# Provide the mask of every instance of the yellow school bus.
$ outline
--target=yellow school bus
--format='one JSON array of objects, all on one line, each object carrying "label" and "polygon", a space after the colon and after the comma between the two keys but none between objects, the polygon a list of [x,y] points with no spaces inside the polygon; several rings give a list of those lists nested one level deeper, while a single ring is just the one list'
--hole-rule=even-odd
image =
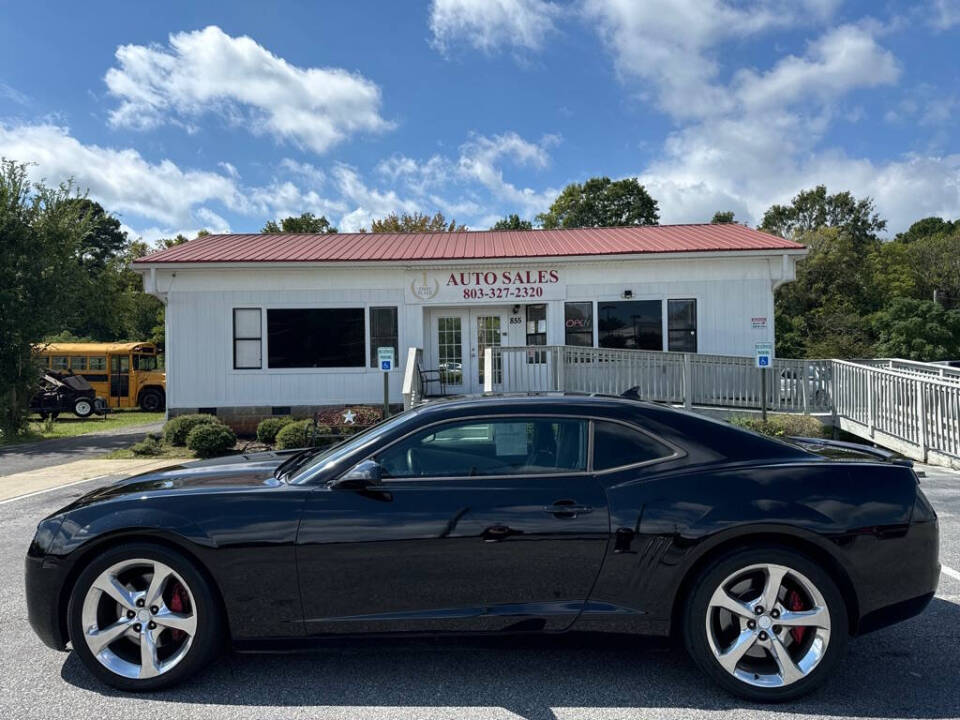
[{"label": "yellow school bus", "polygon": [[94,389],[97,395],[104,398],[110,408],[131,408],[139,406],[142,410],[151,412],[163,410],[165,406],[165,373],[162,369],[162,359],[153,343],[52,343],[37,347],[37,355],[42,368],[57,371],[71,371],[87,380]]}]

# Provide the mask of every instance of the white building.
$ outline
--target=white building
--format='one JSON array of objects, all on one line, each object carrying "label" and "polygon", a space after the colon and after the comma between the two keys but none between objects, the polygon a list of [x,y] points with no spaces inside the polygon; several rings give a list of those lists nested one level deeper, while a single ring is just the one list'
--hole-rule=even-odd
[{"label": "white building", "polygon": [[401,403],[402,366],[409,347],[422,347],[424,368],[443,368],[452,393],[481,392],[483,348],[487,345],[584,345],[751,356],[756,342],[774,341],[774,289],[795,277],[795,262],[807,252],[801,245],[734,224],[531,231],[398,234],[270,235],[208,235],[136,261],[146,291],[166,302],[167,407],[172,415],[204,409],[237,420],[346,404],[377,404],[382,401],[382,376],[376,361],[376,347],[394,346],[398,364],[390,379],[391,402]]}]

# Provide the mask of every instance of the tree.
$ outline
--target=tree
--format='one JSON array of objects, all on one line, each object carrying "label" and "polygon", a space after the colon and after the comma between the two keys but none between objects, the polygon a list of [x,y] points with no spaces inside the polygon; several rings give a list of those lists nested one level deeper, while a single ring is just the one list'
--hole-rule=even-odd
[{"label": "tree", "polygon": [[878,242],[877,234],[885,229],[887,223],[876,214],[873,200],[869,197],[858,200],[846,191],[828,196],[825,185],[818,185],[814,189],[801,191],[788,206],[774,204],[763,216],[760,229],[789,239],[794,239],[808,232],[827,227],[841,228],[856,242]]},{"label": "tree", "polygon": [[273,220],[268,221],[260,232],[266,233],[300,233],[323,234],[338,233],[337,228],[332,226],[325,216],[316,217],[312,213],[306,212],[297,217],[290,216],[282,219],[279,225]]},{"label": "tree", "polygon": [[927,217],[913,223],[906,232],[898,233],[895,237],[896,241],[904,243],[910,243],[918,239],[928,237],[939,234],[949,234],[956,230],[960,230],[960,220],[953,222],[945,220],[939,217]]},{"label": "tree", "polygon": [[607,177],[594,177],[581,184],[571,183],[560,193],[547,212],[538,215],[537,219],[545,229],[561,228],[654,225],[659,221],[658,205],[636,178],[630,178],[614,181]]},{"label": "tree", "polygon": [[86,269],[104,270],[108,262],[123,252],[128,242],[127,233],[121,229],[121,224],[119,220],[105,211],[100,204],[84,197],[66,201],[72,205],[72,211],[86,218],[87,231],[81,239],[79,250],[79,259]]},{"label": "tree", "polygon": [[372,221],[371,231],[375,233],[412,233],[435,232],[462,232],[466,230],[466,225],[458,225],[454,219],[447,221],[442,213],[438,212],[432,217],[417,212],[410,214],[404,212],[399,214],[395,212],[381,219]]},{"label": "tree", "polygon": [[492,226],[491,230],[530,230],[534,227],[530,221],[521,219],[517,214],[512,214],[499,220]]},{"label": "tree", "polygon": [[[158,249],[165,249],[179,245],[188,242],[189,239],[183,235],[178,233],[174,238],[161,238],[157,240]],[[145,255],[150,250],[144,245],[146,250]],[[198,238],[203,236],[198,233]]]},{"label": "tree", "polygon": [[839,228],[830,227],[808,232],[799,239],[810,248],[808,256],[798,264],[796,280],[779,288],[775,298],[777,341],[777,355],[781,357],[862,357],[870,354],[873,342],[869,316],[876,308],[876,296],[864,250],[847,232]]},{"label": "tree", "polygon": [[735,216],[734,211],[716,211],[714,214],[710,222],[712,224],[730,224],[735,222],[734,218]]},{"label": "tree", "polygon": [[90,219],[69,183],[50,189],[41,184],[30,185],[25,164],[2,159],[0,163],[0,311],[0,433],[5,439],[19,434],[26,425],[28,403],[39,371],[32,359],[32,346],[41,342],[45,335],[61,330],[59,321],[64,303],[72,301],[74,288],[81,278],[80,266],[77,261]]},{"label": "tree", "polygon": [[931,300],[918,300],[906,298],[896,298],[883,310],[874,317],[873,324],[878,336],[877,351],[880,356],[901,358],[922,361],[960,358],[960,311],[946,309]]}]

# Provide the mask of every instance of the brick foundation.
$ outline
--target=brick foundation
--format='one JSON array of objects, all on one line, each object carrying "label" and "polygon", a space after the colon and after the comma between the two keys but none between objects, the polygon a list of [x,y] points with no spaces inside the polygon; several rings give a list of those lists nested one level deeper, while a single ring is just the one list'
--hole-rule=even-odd
[{"label": "brick foundation", "polygon": [[[193,408],[167,408],[168,420],[181,415],[200,413],[198,412],[213,414],[232,429],[239,435],[252,436],[256,434],[258,424],[265,418],[274,416],[273,406],[241,406],[237,407]],[[317,413],[344,410],[348,407],[375,407],[379,410],[380,406],[365,405],[303,405],[299,406],[290,406],[288,414],[296,419],[311,418]],[[391,405],[391,414],[397,414],[403,410],[402,405]]]}]

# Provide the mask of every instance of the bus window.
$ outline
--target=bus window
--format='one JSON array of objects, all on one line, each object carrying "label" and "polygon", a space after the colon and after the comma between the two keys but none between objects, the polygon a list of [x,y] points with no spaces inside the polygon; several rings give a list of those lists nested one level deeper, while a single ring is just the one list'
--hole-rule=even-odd
[{"label": "bus window", "polygon": [[86,360],[87,360],[85,356],[72,356],[69,360],[69,364],[70,370],[75,371],[85,371],[87,366]]},{"label": "bus window", "polygon": [[106,368],[106,358],[101,356],[99,357],[89,357],[89,371],[104,371]]},{"label": "bus window", "polygon": [[51,359],[51,368],[54,370],[66,370],[68,367],[68,358],[65,356],[53,356]]},{"label": "bus window", "polygon": [[133,366],[135,370],[144,371],[156,370],[158,366],[157,363],[157,357],[150,355],[133,355]]}]

